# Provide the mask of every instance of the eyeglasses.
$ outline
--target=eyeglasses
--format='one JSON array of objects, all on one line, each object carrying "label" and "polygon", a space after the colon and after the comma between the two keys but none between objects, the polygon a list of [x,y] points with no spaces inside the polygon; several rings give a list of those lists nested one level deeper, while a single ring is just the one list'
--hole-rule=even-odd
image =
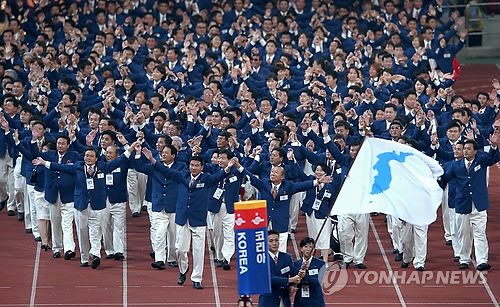
[{"label": "eyeglasses", "polygon": [[5,88],[5,91],[11,91],[14,89],[12,88]]}]

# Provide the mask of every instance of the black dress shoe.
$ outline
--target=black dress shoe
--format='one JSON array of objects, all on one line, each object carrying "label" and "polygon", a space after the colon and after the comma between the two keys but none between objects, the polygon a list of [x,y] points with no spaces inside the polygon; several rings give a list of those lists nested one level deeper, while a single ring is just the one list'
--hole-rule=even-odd
[{"label": "black dress shoe", "polygon": [[119,252],[114,254],[114,259],[118,261],[121,261],[125,259],[124,255],[122,255],[124,254]]},{"label": "black dress shoe", "polygon": [[147,207],[148,206],[144,205],[141,207],[141,211],[143,211],[147,212]]},{"label": "black dress shoe", "polygon": [[65,252],[64,257],[65,260],[69,260],[77,255],[76,254],[74,251],[69,250]]},{"label": "black dress shoe", "polygon": [[41,249],[45,250],[46,251],[47,251],[52,248],[48,245],[41,245]]},{"label": "black dress shoe", "polygon": [[32,234],[32,228],[29,228],[24,231],[28,234]]},{"label": "black dress shoe", "polygon": [[468,269],[469,267],[470,266],[466,263],[461,263],[459,267],[459,269],[464,270]]},{"label": "black dress shoe", "polygon": [[106,259],[110,259],[115,258],[115,254],[108,254],[110,255],[106,255]]},{"label": "black dress shoe", "polygon": [[334,254],[333,259],[335,261],[342,261],[343,259],[343,255],[341,254]]},{"label": "black dress shoe", "polygon": [[360,263],[356,264],[352,267],[360,269],[365,269],[367,268],[366,265],[363,264],[363,263]]},{"label": "black dress shoe", "polygon": [[460,258],[461,257],[458,256],[454,257],[454,262],[459,262]]},{"label": "black dress shoe", "polygon": [[216,267],[223,267],[223,260],[216,260]]},{"label": "black dress shoe", "polygon": [[477,268],[478,271],[482,271],[489,270],[491,267],[491,265],[487,263],[482,263],[478,265]]},{"label": "black dress shoe", "polygon": [[0,202],[0,211],[2,211],[6,205],[8,200],[8,198],[5,200]]},{"label": "black dress shoe", "polygon": [[185,273],[179,273],[178,279],[177,282],[179,285],[183,285],[186,279],[186,276],[189,270],[189,268],[188,269]]},{"label": "black dress shoe", "polygon": [[17,215],[17,219],[20,221],[24,221],[24,213],[22,212],[18,212]]},{"label": "black dress shoe", "polygon": [[408,268],[409,265],[410,264],[403,261],[402,262],[400,266],[402,268]]},{"label": "black dress shoe", "polygon": [[131,215],[134,217],[140,217],[141,213],[139,212],[135,212]]},{"label": "black dress shoe", "polygon": [[177,262],[175,261],[170,261],[167,263],[168,267],[172,267],[173,268],[178,267]]},{"label": "black dress shoe", "polygon": [[291,229],[291,231],[290,232],[295,234],[296,233],[297,233],[296,229]]},{"label": "black dress shoe", "polygon": [[35,241],[37,242],[41,242],[41,240],[42,242],[41,237],[35,237]]},{"label": "black dress shoe", "polygon": [[8,216],[15,216],[16,215],[14,210],[8,210]]},{"label": "black dress shoe", "polygon": [[165,263],[162,261],[157,261],[152,263],[151,262],[151,266],[156,269],[160,270],[164,270],[165,268]]},{"label": "black dress shoe", "polygon": [[416,271],[426,271],[425,267],[421,266],[419,267],[418,268],[417,266]]},{"label": "black dress shoe", "polygon": [[377,212],[373,212],[369,214],[373,217],[376,216],[377,216],[380,214]]},{"label": "black dress shoe", "polygon": [[82,262],[84,263],[80,263],[80,267],[88,267],[89,266],[88,262]]},{"label": "black dress shoe", "polygon": [[396,261],[402,261],[403,255],[403,253],[398,253],[397,255],[396,253],[395,260]]},{"label": "black dress shoe", "polygon": [[393,249],[392,254],[398,254],[399,253],[398,249]]},{"label": "black dress shoe", "polygon": [[350,262],[346,262],[344,263],[345,265],[346,270],[353,262],[351,260]]},{"label": "black dress shoe", "polygon": [[150,251],[150,256],[154,261],[155,257],[155,252],[153,251],[151,253]]},{"label": "black dress shoe", "polygon": [[96,256],[92,256],[92,263],[91,265],[92,269],[96,269],[100,264],[101,260],[100,262],[100,257]]},{"label": "black dress shoe", "polygon": [[60,252],[56,252],[53,254],[53,258],[60,258],[61,256]]},{"label": "black dress shoe", "polygon": [[210,250],[213,252],[215,252],[215,247],[214,246],[210,246]]},{"label": "black dress shoe", "polygon": [[447,246],[451,246],[452,244],[452,240],[447,240],[446,243]]},{"label": "black dress shoe", "polygon": [[226,270],[227,271],[231,269],[231,267],[228,261],[227,260],[223,260],[222,265],[223,263],[223,270]]},{"label": "black dress shoe", "polygon": [[198,289],[203,289],[203,287],[200,282],[193,282],[193,288]]}]

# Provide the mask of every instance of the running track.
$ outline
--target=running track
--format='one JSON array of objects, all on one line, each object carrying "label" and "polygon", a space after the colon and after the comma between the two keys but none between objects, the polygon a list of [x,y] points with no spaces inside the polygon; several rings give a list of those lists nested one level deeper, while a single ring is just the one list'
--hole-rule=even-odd
[{"label": "running track", "polygon": [[[97,270],[79,267],[79,255],[71,261],[53,258],[50,252],[40,251],[40,244],[35,242],[32,235],[24,234],[24,225],[12,217],[8,217],[5,209],[0,214],[0,306],[236,306],[237,297],[235,268],[228,272],[214,266],[207,248],[203,280],[204,290],[193,290],[189,277],[184,286],[178,286],[176,282],[178,270],[169,268],[161,272],[151,268],[148,219],[145,214],[139,218],[127,217],[126,262],[103,259],[101,265]],[[444,245],[441,217],[429,227],[427,267],[425,274],[433,274],[433,278],[420,285],[423,272],[415,272],[410,263],[409,269],[401,269],[391,253],[392,249],[383,214],[373,218],[369,238],[369,245],[365,263],[368,267],[365,278],[360,278],[361,270],[348,269],[348,284],[341,290],[325,298],[329,306],[499,306],[500,294],[500,165],[491,166],[489,189],[492,207],[488,212],[489,261],[492,266],[491,271],[475,276],[483,281],[465,284],[459,277],[453,285],[436,282],[436,276],[439,271],[444,275],[463,274],[458,269],[458,264],[453,262],[452,248]],[[499,69],[494,65],[464,65],[461,78],[455,86],[456,92],[472,99],[476,91],[491,91],[491,78],[499,78]],[[289,241],[288,250],[296,259],[298,241],[306,235],[305,222],[301,216],[296,237]],[[386,274],[390,269],[400,276],[405,272],[407,278],[390,280],[384,284],[373,283],[374,274]],[[410,275],[419,279],[409,280]],[[473,275],[477,271],[468,269]],[[357,284],[356,277],[361,280]]]}]

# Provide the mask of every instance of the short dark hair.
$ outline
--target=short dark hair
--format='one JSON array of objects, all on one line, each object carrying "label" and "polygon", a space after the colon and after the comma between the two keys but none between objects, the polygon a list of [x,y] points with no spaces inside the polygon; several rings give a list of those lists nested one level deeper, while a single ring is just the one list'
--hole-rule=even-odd
[{"label": "short dark hair", "polygon": [[300,242],[300,246],[301,248],[308,244],[313,244],[313,245],[315,244],[315,240],[314,239],[310,237],[307,237],[303,239]]},{"label": "short dark hair", "polygon": [[192,156],[191,158],[190,156],[189,163],[191,163],[193,161],[199,161],[203,167],[204,164],[204,161],[202,157],[198,156]]},{"label": "short dark hair", "polygon": [[467,144],[471,144],[473,145],[473,149],[476,150],[480,149],[479,148],[479,144],[474,140],[466,140],[464,143],[464,147]]}]

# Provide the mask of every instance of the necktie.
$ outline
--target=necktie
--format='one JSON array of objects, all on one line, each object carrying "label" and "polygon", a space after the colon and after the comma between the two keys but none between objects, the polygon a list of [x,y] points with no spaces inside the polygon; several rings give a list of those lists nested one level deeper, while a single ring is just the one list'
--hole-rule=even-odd
[{"label": "necktie", "polygon": [[272,192],[273,199],[274,198],[276,198],[278,191],[277,190],[277,186],[274,186]]},{"label": "necktie", "polygon": [[195,180],[193,177],[190,182],[189,187],[191,188]]},{"label": "necktie", "polygon": [[37,146],[39,151],[41,152],[42,150],[42,142],[41,141],[37,141]]},{"label": "necktie", "polygon": [[468,172],[470,168],[472,163],[471,161],[467,161],[466,168]]},{"label": "necktie", "polygon": [[90,166],[88,168],[88,173],[91,177],[93,175],[94,171],[93,172],[93,168],[94,167]]},{"label": "necktie", "polygon": [[278,256],[274,256],[274,261],[276,265],[278,262]]}]

